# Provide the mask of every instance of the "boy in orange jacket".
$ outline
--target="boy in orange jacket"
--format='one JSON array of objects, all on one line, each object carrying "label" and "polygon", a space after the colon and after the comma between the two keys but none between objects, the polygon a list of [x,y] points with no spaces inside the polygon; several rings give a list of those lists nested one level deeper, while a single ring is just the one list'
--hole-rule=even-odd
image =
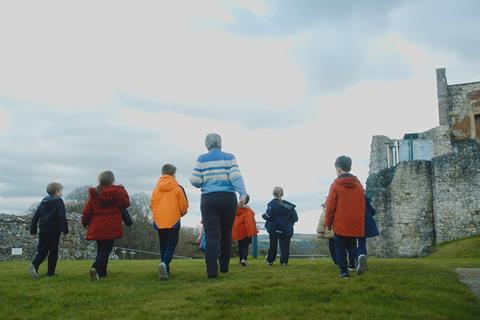
[{"label": "boy in orange jacket", "polygon": [[180,222],[181,218],[187,213],[188,207],[188,200],[185,192],[182,186],[175,180],[176,168],[173,164],[165,164],[162,168],[162,175],[158,181],[156,186],[152,193],[150,206],[153,216],[154,225],[158,232],[159,236],[161,258],[161,262],[159,266],[159,280],[168,280],[170,273],[170,263],[173,258],[174,252],[179,239]]},{"label": "boy in orange jacket", "polygon": [[232,240],[238,241],[240,265],[246,268],[247,264],[247,260],[249,245],[252,241],[252,237],[258,233],[254,216],[255,214],[251,208],[247,205],[249,201],[249,197],[248,194],[245,201],[245,205],[238,207],[234,223],[232,230]]}]

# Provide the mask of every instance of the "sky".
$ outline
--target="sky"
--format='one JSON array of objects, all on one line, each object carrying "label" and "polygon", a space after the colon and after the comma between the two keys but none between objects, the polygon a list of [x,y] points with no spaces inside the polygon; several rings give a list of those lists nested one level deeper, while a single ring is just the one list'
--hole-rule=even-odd
[{"label": "sky", "polygon": [[199,191],[190,185],[189,178],[197,156],[205,152],[204,141],[206,133],[217,132],[223,137],[223,149],[237,157],[258,221],[265,209],[275,185],[283,186],[286,200],[296,203],[300,219],[295,232],[314,233],[322,204],[335,177],[334,162],[338,155],[350,155],[353,160],[353,171],[364,184],[367,179],[371,138],[379,134],[401,139],[404,133],[425,131],[438,125],[435,68],[446,67],[449,84],[480,81],[479,0],[364,1],[288,0],[118,1],[0,1],[0,213],[24,214],[29,206],[44,197],[46,184],[57,180],[64,185],[66,194],[77,187],[96,184],[98,173],[110,169],[130,193],[151,192],[165,162],[178,166],[177,179],[185,186],[190,202],[190,210],[183,225],[195,226],[200,222]]}]

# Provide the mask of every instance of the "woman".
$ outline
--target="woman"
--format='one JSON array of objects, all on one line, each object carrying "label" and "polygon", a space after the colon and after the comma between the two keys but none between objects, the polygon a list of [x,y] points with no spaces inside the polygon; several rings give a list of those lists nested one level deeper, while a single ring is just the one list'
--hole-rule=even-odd
[{"label": "woman", "polygon": [[266,220],[265,227],[269,233],[270,245],[267,258],[267,265],[272,266],[276,258],[278,243],[280,244],[280,251],[281,253],[280,262],[282,266],[287,266],[289,258],[290,240],[294,232],[293,226],[298,220],[298,216],[295,209],[295,205],[282,199],[284,193],[282,187],[274,187],[273,194],[274,198],[267,206],[267,212],[262,217]]},{"label": "woman", "polygon": [[[219,270],[218,259],[220,263],[220,273],[228,273],[231,253],[232,229],[238,204],[244,206],[247,194],[243,179],[234,155],[222,151],[221,136],[215,133],[206,135],[205,144],[208,152],[198,157],[197,162],[190,179],[192,185],[197,188],[201,188],[202,193],[201,200],[201,211],[206,240],[206,257],[207,277],[213,279],[217,278]],[[237,202],[236,191],[240,196],[239,204]]]},{"label": "woman", "polygon": [[90,279],[94,281],[107,276],[107,265],[110,254],[113,248],[114,240],[123,237],[123,231],[121,211],[129,207],[129,196],[123,185],[113,185],[115,179],[114,175],[111,171],[101,172],[98,179],[99,185],[95,188],[89,188],[89,198],[83,209],[82,224],[87,230],[86,240],[96,240],[97,244],[97,256],[90,270]]}]

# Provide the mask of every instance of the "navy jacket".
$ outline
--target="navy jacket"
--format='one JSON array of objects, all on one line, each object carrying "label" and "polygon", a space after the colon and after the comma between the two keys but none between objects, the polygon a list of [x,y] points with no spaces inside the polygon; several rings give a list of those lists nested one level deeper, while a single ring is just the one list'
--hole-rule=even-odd
[{"label": "navy jacket", "polygon": [[365,237],[367,238],[374,237],[379,235],[379,231],[376,223],[373,217],[375,215],[376,211],[372,206],[369,198],[365,197],[366,202],[365,217]]},{"label": "navy jacket", "polygon": [[274,198],[267,206],[267,212],[261,216],[266,220],[265,227],[269,234],[274,233],[284,234],[288,236],[288,237],[292,237],[294,232],[293,225],[298,221],[298,217],[297,213],[295,209],[295,205],[289,202],[284,200],[280,201]]},{"label": "navy jacket", "polygon": [[67,235],[68,231],[68,223],[67,223],[65,206],[63,201],[61,197],[55,196],[47,196],[42,200],[35,213],[32,219],[30,230],[30,233],[33,235],[38,233],[38,226],[40,233],[58,233],[62,232]]}]

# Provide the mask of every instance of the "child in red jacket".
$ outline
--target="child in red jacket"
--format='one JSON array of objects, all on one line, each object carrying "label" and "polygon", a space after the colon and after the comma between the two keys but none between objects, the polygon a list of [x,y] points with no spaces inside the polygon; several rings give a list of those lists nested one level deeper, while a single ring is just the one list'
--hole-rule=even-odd
[{"label": "child in red jacket", "polygon": [[239,253],[239,257],[241,266],[246,267],[247,265],[247,260],[249,245],[252,241],[252,237],[258,233],[254,216],[255,214],[251,208],[247,205],[249,201],[249,197],[247,194],[245,205],[238,207],[234,223],[232,230],[232,240],[238,241]]},{"label": "child in red jacket", "polygon": [[90,270],[90,277],[92,281],[106,277],[108,260],[114,244],[114,240],[123,237],[122,217],[121,210],[125,209],[129,207],[129,196],[123,185],[114,185],[115,177],[111,171],[106,171],[99,174],[99,185],[95,188],[90,188],[88,200],[83,209],[82,224],[87,229],[86,240],[96,240],[97,244],[97,256]]}]

